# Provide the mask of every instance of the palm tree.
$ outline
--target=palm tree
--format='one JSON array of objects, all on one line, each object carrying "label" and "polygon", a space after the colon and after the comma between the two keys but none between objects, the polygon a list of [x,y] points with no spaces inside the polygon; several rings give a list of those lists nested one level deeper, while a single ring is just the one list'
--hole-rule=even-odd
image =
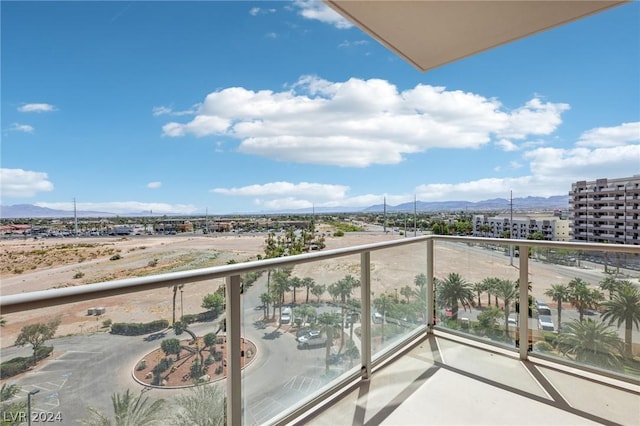
[{"label": "palm tree", "polygon": [[315,284],[311,289],[311,293],[315,296],[317,297],[317,303],[320,303],[320,298],[325,291],[327,286],[319,284]]},{"label": "palm tree", "polygon": [[180,285],[173,285],[172,288],[173,295],[172,300],[172,324],[176,324],[176,303],[177,291],[182,289],[184,287],[184,283]]},{"label": "palm tree", "polygon": [[570,281],[568,285],[570,289],[570,301],[575,308],[579,310],[579,319],[581,323],[583,321],[584,313],[589,309],[595,309],[604,297],[598,290],[588,288],[588,283],[576,277],[574,280]]},{"label": "palm tree", "polygon": [[633,325],[635,324],[636,328],[640,330],[640,290],[629,281],[623,281],[619,288],[614,294],[612,299],[603,303],[604,311],[601,315],[603,321],[609,320],[609,325],[616,321],[618,328],[624,321],[625,329],[624,354],[626,358],[633,359],[632,346],[632,335]]},{"label": "palm tree", "polygon": [[544,294],[550,298],[557,303],[558,323],[559,328],[561,324],[562,303],[570,301],[570,288],[562,284],[553,284]]},{"label": "palm tree", "polygon": [[306,277],[302,279],[302,284],[306,289],[306,298],[305,303],[309,304],[309,295],[310,289],[314,287],[315,283],[314,279],[310,277]]},{"label": "palm tree", "polygon": [[188,393],[177,396],[175,405],[178,410],[172,410],[173,414],[170,424],[177,426],[224,426],[226,422],[225,413],[225,399],[224,388],[216,384],[210,385],[205,384],[196,386],[190,389]]},{"label": "palm tree", "polygon": [[622,365],[618,356],[621,352],[622,348],[622,341],[618,336],[615,330],[610,329],[608,325],[603,322],[598,322],[588,319],[585,321],[574,320],[567,325],[567,330],[560,333],[557,338],[558,349],[565,355],[570,355],[574,357],[575,361],[593,365],[599,367],[614,368],[618,368]]},{"label": "palm tree", "polygon": [[79,420],[81,423],[88,426],[135,426],[160,425],[165,423],[164,400],[162,399],[150,403],[148,397],[143,397],[142,391],[136,398],[128,389],[124,394],[114,393],[111,398],[113,409],[113,419],[109,418],[92,407],[87,408],[91,414],[91,418]]},{"label": "palm tree", "polygon": [[[491,306],[491,297],[494,293],[494,289],[497,284],[500,280],[500,278],[494,277],[489,277],[482,280],[484,291],[486,291],[488,295],[488,305]],[[495,302],[496,306],[498,304],[497,300],[497,296]]]},{"label": "palm tree", "polygon": [[601,280],[599,284],[600,289],[604,291],[608,291],[610,301],[613,297],[613,295],[621,285],[621,281],[618,280],[611,276],[608,276]]},{"label": "palm tree", "polygon": [[269,306],[273,299],[272,294],[265,292],[260,295],[260,299],[262,304],[263,304],[264,309],[264,317],[266,321],[269,315]]},{"label": "palm tree", "polygon": [[290,271],[283,270],[279,270],[273,274],[272,281],[272,290],[275,297],[274,304],[277,300],[279,309],[279,315],[281,316],[285,293],[290,290],[290,282],[289,277]]},{"label": "palm tree", "polygon": [[477,306],[478,308],[482,308],[481,299],[482,291],[483,293],[486,289],[486,285],[482,282],[478,282],[473,285],[473,289],[477,294]]},{"label": "palm tree", "polygon": [[437,288],[437,301],[439,306],[442,307],[450,308],[452,313],[451,320],[457,320],[459,303],[466,310],[467,306],[470,310],[474,303],[474,294],[471,284],[467,283],[458,273],[451,273],[443,280],[439,280]]},{"label": "palm tree", "polygon": [[326,337],[326,371],[328,372],[330,368],[329,366],[331,347],[333,343],[333,330],[340,326],[340,321],[341,319],[339,314],[335,312],[323,312],[318,318],[318,322],[322,327]]},{"label": "palm tree", "polygon": [[416,298],[419,305],[420,312],[422,312],[424,324],[425,322],[426,324],[428,315],[427,306],[427,279],[426,275],[421,273],[415,276],[414,283],[418,288],[414,289],[414,295]]},{"label": "palm tree", "polygon": [[510,305],[511,301],[517,297],[517,292],[515,282],[510,280],[500,280],[496,285],[494,289],[495,295],[503,299],[504,307],[505,330],[505,334],[508,338],[509,334],[509,328],[508,321],[510,310]]}]

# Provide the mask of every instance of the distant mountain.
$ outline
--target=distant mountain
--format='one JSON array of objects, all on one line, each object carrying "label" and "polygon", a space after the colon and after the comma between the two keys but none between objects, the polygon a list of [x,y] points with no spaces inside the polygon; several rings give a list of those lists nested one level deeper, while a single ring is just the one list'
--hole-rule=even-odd
[{"label": "distant mountain", "polygon": [[[386,212],[413,212],[414,208],[419,212],[450,211],[503,211],[510,210],[510,203],[509,199],[497,198],[478,202],[460,201],[428,202],[415,201],[415,207],[413,202],[405,203],[394,206],[386,205]],[[549,210],[560,209],[567,210],[569,207],[569,199],[568,194],[548,197],[535,197],[513,198],[513,211]],[[384,210],[384,204],[369,207],[363,211],[368,212],[379,212]]]},{"label": "distant mountain", "polygon": [[[453,211],[506,211],[510,209],[509,199],[497,198],[478,202],[460,201],[426,202],[419,201],[415,202],[415,209],[420,212]],[[0,218],[5,219],[30,218],[69,218],[74,217],[73,211],[57,210],[26,204],[7,206],[0,206]],[[546,198],[542,197],[513,198],[513,211],[530,211],[541,210],[548,211],[556,209],[568,210],[569,206],[569,195],[559,195]],[[342,207],[289,210],[262,212],[260,214],[286,214],[295,213],[299,214],[324,213],[355,213],[360,212],[371,213],[384,212],[384,204],[378,204],[363,209]],[[394,206],[386,205],[386,211],[390,213],[405,212],[414,212],[414,203],[410,202]],[[77,217],[81,218],[92,217],[115,217],[119,214],[107,212],[77,211]],[[128,217],[143,216],[149,216],[148,212],[121,214],[119,215]],[[185,216],[174,214],[168,214],[165,216]]]},{"label": "distant mountain", "polygon": [[[20,205],[0,206],[0,218],[4,219],[27,218],[70,218],[74,217],[74,211],[69,211],[52,209],[28,204],[18,204]],[[104,212],[84,211],[77,211],[77,217],[115,217],[117,214]]]}]

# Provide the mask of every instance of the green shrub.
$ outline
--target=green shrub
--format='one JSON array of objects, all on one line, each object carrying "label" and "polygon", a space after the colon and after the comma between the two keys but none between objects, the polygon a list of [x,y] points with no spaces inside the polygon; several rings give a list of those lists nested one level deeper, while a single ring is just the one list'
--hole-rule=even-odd
[{"label": "green shrub", "polygon": [[111,326],[111,333],[119,335],[127,335],[131,336],[138,335],[147,334],[160,331],[168,328],[169,324],[168,320],[156,320],[146,323],[113,323]]},{"label": "green shrub", "polygon": [[138,364],[137,369],[137,371],[139,371],[143,370],[147,368],[147,365],[145,360],[143,360]]},{"label": "green shrub", "polygon": [[554,349],[553,348],[552,344],[551,344],[546,341],[538,341],[533,345],[533,349],[536,351],[541,352],[550,352]]},{"label": "green shrub", "polygon": [[85,276],[85,274],[81,272],[77,272],[73,277],[75,279],[79,279]]},{"label": "green shrub", "polygon": [[114,255],[109,259],[112,261],[118,260],[121,259],[121,256],[118,254]]}]

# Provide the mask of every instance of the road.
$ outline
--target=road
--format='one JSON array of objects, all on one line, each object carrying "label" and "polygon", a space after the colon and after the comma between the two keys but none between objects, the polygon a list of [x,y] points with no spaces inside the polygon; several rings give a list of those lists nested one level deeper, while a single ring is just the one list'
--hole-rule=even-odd
[{"label": "road", "polygon": [[[104,333],[95,333],[61,337],[46,343],[54,346],[54,354],[35,369],[14,381],[22,390],[15,398],[24,400],[29,392],[39,390],[31,399],[33,412],[59,413],[63,424],[77,424],[77,420],[88,417],[87,407],[91,406],[101,412],[108,414],[112,412],[110,396],[115,392],[124,392],[127,388],[135,392],[144,388],[132,379],[132,370],[141,358],[158,347],[162,340],[145,341],[143,336],[121,336]],[[262,309],[257,310],[259,296],[266,284],[263,278],[243,294],[243,335],[256,344],[258,354],[243,373],[243,398],[245,405],[246,424],[261,424],[317,390],[342,371],[339,366],[332,366],[335,370],[333,375],[325,376],[325,352],[323,348],[308,350],[299,350],[294,335],[274,326],[260,328],[254,324],[263,314]],[[3,360],[32,354],[31,347],[6,347],[1,353]],[[169,389],[149,389],[145,394],[152,398],[170,398],[185,391]],[[198,336],[211,331],[212,323],[192,324],[191,328]],[[168,331],[165,338],[175,337],[172,331]]]}]

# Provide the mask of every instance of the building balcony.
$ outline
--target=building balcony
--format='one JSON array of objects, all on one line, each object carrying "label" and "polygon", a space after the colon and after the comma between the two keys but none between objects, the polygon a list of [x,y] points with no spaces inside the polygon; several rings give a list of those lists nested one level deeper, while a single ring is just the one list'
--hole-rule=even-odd
[{"label": "building balcony", "polygon": [[[640,413],[640,332],[635,328],[626,347],[624,325],[603,325],[614,342],[606,354],[581,341],[574,347],[566,334],[601,322],[599,311],[579,311],[566,304],[559,319],[554,301],[545,295],[551,284],[566,283],[579,277],[595,290],[611,269],[637,285],[640,269],[640,247],[614,245],[464,237],[423,236],[278,258],[4,296],[0,302],[4,322],[2,348],[3,384],[16,383],[21,392],[4,402],[5,407],[29,400],[31,410],[39,419],[58,414],[66,425],[90,418],[89,408],[112,417],[112,398],[128,390],[152,402],[163,400],[161,424],[178,424],[189,415],[223,419],[230,425],[279,424],[575,424],[580,423],[635,424]],[[60,319],[55,336],[38,341],[54,350],[29,367],[33,345],[14,346],[16,328],[24,333],[31,324],[54,325]],[[464,304],[450,297],[452,289],[484,282],[503,283],[504,290],[468,292]],[[542,321],[535,306],[517,311],[515,306],[530,306],[529,297],[551,305],[550,325]],[[28,370],[9,377],[6,362],[21,356]],[[219,307],[207,296],[214,294],[225,296]],[[263,294],[276,294],[276,308],[265,298]],[[311,285],[308,300],[304,283]]]}]

